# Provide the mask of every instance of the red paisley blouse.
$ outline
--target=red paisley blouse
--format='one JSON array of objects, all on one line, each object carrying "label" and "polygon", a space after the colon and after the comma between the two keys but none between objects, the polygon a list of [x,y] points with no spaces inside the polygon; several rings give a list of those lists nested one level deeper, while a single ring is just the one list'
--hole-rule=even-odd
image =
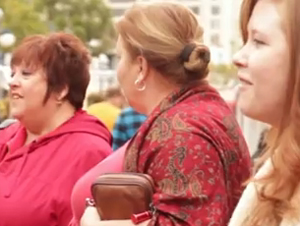
[{"label": "red paisley blouse", "polygon": [[149,174],[155,181],[156,190],[152,200],[156,211],[149,225],[166,225],[219,226],[226,226],[242,192],[242,184],[250,175],[250,157],[246,144],[234,115],[215,89],[206,84],[191,88],[184,88],[173,93],[165,99],[161,103],[151,114],[130,143],[126,153],[125,162],[125,172],[137,172]]}]

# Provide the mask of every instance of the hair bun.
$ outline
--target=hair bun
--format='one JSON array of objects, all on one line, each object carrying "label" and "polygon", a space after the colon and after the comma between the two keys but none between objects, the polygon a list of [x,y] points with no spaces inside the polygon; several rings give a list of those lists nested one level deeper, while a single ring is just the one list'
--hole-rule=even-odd
[{"label": "hair bun", "polygon": [[187,46],[188,50],[189,48],[189,53],[188,57],[185,57],[183,64],[184,68],[188,71],[198,73],[203,72],[207,73],[208,71],[208,65],[210,61],[210,52],[207,46],[203,45],[192,44],[192,45],[187,45],[183,51],[184,53]]}]

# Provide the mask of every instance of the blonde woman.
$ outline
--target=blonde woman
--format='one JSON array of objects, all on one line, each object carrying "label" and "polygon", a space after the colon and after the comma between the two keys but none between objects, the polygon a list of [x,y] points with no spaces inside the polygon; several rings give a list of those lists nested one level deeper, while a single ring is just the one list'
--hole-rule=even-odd
[{"label": "blonde woman", "polygon": [[299,188],[300,174],[300,136],[299,123],[300,117],[299,113],[300,109],[300,69],[299,65],[300,59],[300,16],[298,12],[300,8],[300,0],[243,0],[241,25],[244,43],[243,48],[236,54],[234,62],[239,68],[238,73],[241,83],[241,92],[238,103],[244,114],[254,119],[270,124],[272,128],[267,140],[267,152],[260,161],[263,165],[245,191],[233,215],[229,225],[234,226],[291,226],[300,225],[300,192]]},{"label": "blonde woman", "polygon": [[[206,81],[210,56],[209,50],[202,42],[203,31],[195,16],[190,10],[183,6],[169,3],[157,3],[144,6],[136,6],[125,13],[124,17],[116,25],[119,36],[117,46],[117,53],[120,59],[117,72],[119,82],[130,105],[142,113],[147,114],[148,118],[128,145],[124,162],[124,171],[144,173],[150,175],[155,182],[155,193],[153,197],[153,203],[155,210],[152,219],[142,224],[157,225],[215,225],[224,226],[228,224],[229,219],[242,192],[242,184],[250,174],[250,161],[249,154],[246,144],[234,115],[220,95]],[[81,220],[81,226],[114,225],[134,225],[130,220],[118,221],[100,221],[94,209],[90,206]],[[90,184],[84,185],[90,187]]]}]

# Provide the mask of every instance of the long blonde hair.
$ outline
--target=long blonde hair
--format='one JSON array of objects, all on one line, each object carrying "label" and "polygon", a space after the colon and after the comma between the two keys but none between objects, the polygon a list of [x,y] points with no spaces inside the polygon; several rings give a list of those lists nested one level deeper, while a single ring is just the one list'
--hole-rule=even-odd
[{"label": "long blonde hair", "polygon": [[[299,218],[300,209],[292,204],[291,201],[299,184],[300,178],[300,99],[300,14],[297,12],[300,8],[300,0],[273,0],[280,5],[280,9],[282,9],[283,26],[289,46],[290,56],[290,71],[289,76],[288,89],[286,97],[284,113],[278,128],[273,128],[267,138],[267,153],[258,161],[258,166],[268,158],[271,158],[273,169],[269,174],[262,178],[258,179],[253,179],[254,183],[260,187],[257,190],[259,198],[254,209],[245,225],[257,226],[258,225],[266,225],[270,226],[280,224],[283,217],[294,218]],[[244,0],[242,5],[241,16],[241,29],[244,43],[248,40],[247,26],[254,8],[258,0]]]},{"label": "long blonde hair", "polygon": [[[208,48],[202,44],[203,30],[194,14],[187,8],[181,5],[172,3],[154,3],[145,5],[136,5],[127,11],[122,19],[116,23],[116,29],[124,42],[125,46],[131,57],[133,59],[140,55],[144,57],[152,67],[153,67],[169,80],[178,84],[183,84],[203,79],[208,73],[208,65],[210,57]],[[189,59],[183,60],[181,56],[182,51],[187,45],[191,46],[193,51],[189,55]]]}]

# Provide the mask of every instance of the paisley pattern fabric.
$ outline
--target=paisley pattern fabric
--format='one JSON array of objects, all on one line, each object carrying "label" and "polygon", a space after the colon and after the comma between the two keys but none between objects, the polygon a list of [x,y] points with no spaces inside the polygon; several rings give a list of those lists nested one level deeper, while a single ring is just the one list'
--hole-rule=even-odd
[{"label": "paisley pattern fabric", "polygon": [[136,172],[149,174],[155,181],[156,190],[153,199],[153,204],[156,210],[150,225],[185,225],[202,226],[227,225],[231,215],[243,191],[242,184],[250,175],[250,169],[251,163],[248,149],[234,115],[225,102],[214,89],[207,84],[203,84],[198,86],[180,89],[165,98],[161,103],[152,113],[129,144],[126,154],[124,167],[126,172]]}]

